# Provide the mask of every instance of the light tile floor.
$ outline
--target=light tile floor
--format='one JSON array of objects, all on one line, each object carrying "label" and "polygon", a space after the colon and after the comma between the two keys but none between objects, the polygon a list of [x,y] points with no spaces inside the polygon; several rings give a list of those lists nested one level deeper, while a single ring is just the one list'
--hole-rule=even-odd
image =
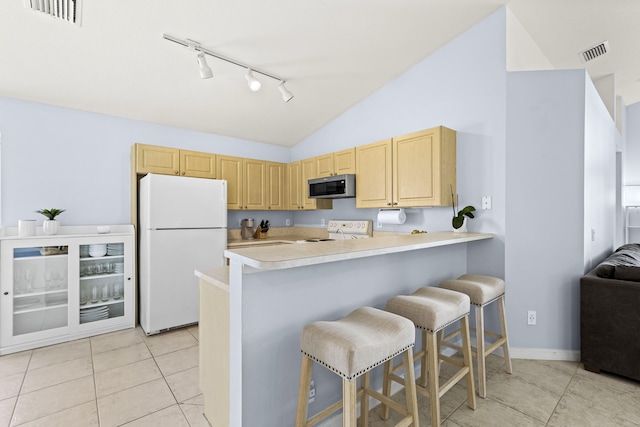
[{"label": "light tile floor", "polygon": [[[139,328],[127,330],[0,357],[0,427],[28,426],[53,427],[127,426],[132,427],[208,427],[203,415],[203,399],[198,387],[198,328],[192,327],[148,337]],[[467,407],[464,379],[442,398],[441,408],[443,427],[489,426],[640,426],[640,383],[612,375],[587,373],[578,362],[513,360],[513,375],[505,374],[501,357],[490,356],[488,360],[488,399],[478,399],[475,412]],[[428,399],[419,396],[420,425],[430,426]],[[385,422],[378,418],[378,408],[373,408],[369,427],[383,427],[394,425],[394,416]],[[441,374],[445,379],[450,371],[444,364]],[[398,393],[399,401],[405,393]]]}]

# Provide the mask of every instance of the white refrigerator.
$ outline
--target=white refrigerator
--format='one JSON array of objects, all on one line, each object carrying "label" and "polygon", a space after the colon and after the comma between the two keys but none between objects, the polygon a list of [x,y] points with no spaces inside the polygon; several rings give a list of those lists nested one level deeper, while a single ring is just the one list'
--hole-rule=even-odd
[{"label": "white refrigerator", "polygon": [[139,246],[140,324],[147,335],[199,322],[199,296],[198,281],[194,273],[196,269],[223,266],[225,262],[223,253],[227,245],[227,181],[164,175],[148,174],[140,180],[139,199],[139,212],[140,242]]}]

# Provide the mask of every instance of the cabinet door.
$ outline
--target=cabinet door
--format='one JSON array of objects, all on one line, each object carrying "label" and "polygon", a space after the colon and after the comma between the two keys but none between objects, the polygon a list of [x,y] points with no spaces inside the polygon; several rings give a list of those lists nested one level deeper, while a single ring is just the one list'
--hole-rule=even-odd
[{"label": "cabinet door", "polygon": [[79,333],[94,329],[113,327],[119,325],[133,327],[135,323],[134,318],[135,303],[134,298],[134,285],[132,260],[133,242],[133,237],[117,237],[90,237],[77,239],[77,248],[78,254],[70,273],[75,278],[74,282],[78,284],[71,306],[71,321]]},{"label": "cabinet door", "polygon": [[348,149],[333,153],[334,163],[334,174],[338,175],[345,174],[352,174],[356,172],[355,161],[355,148],[350,148],[352,149]]},{"label": "cabinet door", "polygon": [[62,336],[69,333],[69,258],[67,246],[46,246],[52,243],[44,240],[16,241],[2,241],[1,247],[0,276],[2,289],[0,339],[0,346],[4,347]]},{"label": "cabinet door", "polygon": [[325,155],[315,157],[315,176],[309,178],[324,177],[332,176],[335,174],[334,163],[334,157],[333,152]]},{"label": "cabinet door", "polygon": [[425,206],[442,206],[451,204],[451,190],[455,191],[455,134],[453,144],[448,139],[446,147],[447,153],[443,152],[442,135],[441,128],[432,129],[394,138],[393,142],[394,174],[393,190],[394,194],[394,206],[404,207]]},{"label": "cabinet door", "polygon": [[214,154],[185,150],[180,150],[180,174],[184,176],[206,178],[215,179],[216,177],[215,173],[216,169],[216,155]]},{"label": "cabinet door", "polygon": [[286,205],[288,210],[297,210],[302,209],[302,201],[301,196],[302,192],[301,187],[302,182],[301,167],[301,163],[300,161],[287,164],[285,184],[286,186]]},{"label": "cabinet door", "polygon": [[243,161],[244,184],[243,189],[243,208],[251,210],[265,210],[267,205],[266,198],[266,162],[262,160],[248,159],[244,158]]},{"label": "cabinet door", "polygon": [[266,179],[267,197],[267,209],[272,210],[282,210],[285,208],[284,195],[284,184],[285,166],[283,163],[271,162],[266,162],[267,175]]},{"label": "cabinet door", "polygon": [[308,185],[308,180],[316,177],[316,164],[314,159],[306,159],[301,161],[301,194],[302,208],[311,210],[316,208],[316,199],[309,198]]},{"label": "cabinet door", "polygon": [[149,173],[153,173],[173,175],[178,175],[180,166],[180,158],[178,149],[172,148],[140,144],[136,144],[136,172],[140,174]]},{"label": "cabinet door", "polygon": [[243,179],[242,166],[243,168],[242,158],[237,157],[217,155],[217,174],[220,180],[221,179],[227,180],[227,207],[231,210],[237,210],[242,209],[243,205],[242,193],[243,191]]},{"label": "cabinet door", "polygon": [[365,208],[388,207],[392,206],[392,141],[389,139],[374,143],[356,147],[356,208]]}]

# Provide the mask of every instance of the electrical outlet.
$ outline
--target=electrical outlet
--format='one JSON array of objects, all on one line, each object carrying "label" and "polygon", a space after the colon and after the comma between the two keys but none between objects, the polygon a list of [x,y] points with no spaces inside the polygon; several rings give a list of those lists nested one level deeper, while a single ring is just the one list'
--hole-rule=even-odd
[{"label": "electrical outlet", "polygon": [[481,203],[481,208],[484,209],[489,210],[493,207],[491,207],[492,203],[491,196],[482,196]]},{"label": "electrical outlet", "polygon": [[311,379],[310,383],[309,398],[308,402],[311,403],[315,400],[315,396],[316,392],[315,387],[315,381]]},{"label": "electrical outlet", "polygon": [[325,219],[321,219],[320,221],[320,225],[323,226],[325,226]]},{"label": "electrical outlet", "polygon": [[292,225],[291,224],[291,221],[288,217],[285,221],[285,225],[288,226]]},{"label": "electrical outlet", "polygon": [[527,324],[530,325],[536,325],[536,311],[528,311],[527,320]]}]

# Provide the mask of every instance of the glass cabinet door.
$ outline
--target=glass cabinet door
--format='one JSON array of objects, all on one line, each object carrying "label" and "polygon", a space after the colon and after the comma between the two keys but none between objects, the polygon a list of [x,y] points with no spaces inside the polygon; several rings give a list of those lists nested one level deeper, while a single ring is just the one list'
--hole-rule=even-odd
[{"label": "glass cabinet door", "polygon": [[14,337],[68,326],[68,246],[40,246],[37,247],[13,248],[12,268],[13,272],[13,295],[11,300],[12,312],[12,333]]},{"label": "glass cabinet door", "polygon": [[124,296],[125,286],[125,276],[124,243],[119,242],[115,243],[106,243],[84,244],[79,245],[79,321],[80,325],[109,319],[123,317],[125,313],[125,300]]}]

